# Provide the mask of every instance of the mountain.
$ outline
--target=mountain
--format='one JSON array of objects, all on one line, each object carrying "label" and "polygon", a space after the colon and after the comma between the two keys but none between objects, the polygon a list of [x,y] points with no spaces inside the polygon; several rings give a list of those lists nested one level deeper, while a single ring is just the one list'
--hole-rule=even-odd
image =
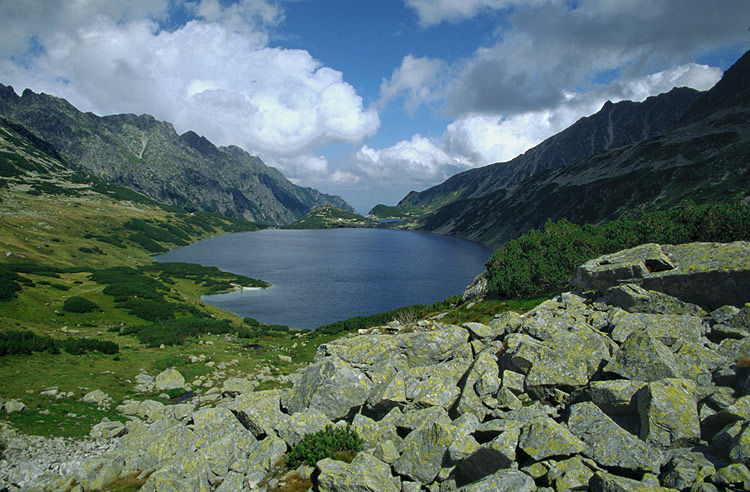
[{"label": "mountain", "polygon": [[315,206],[330,204],[349,211],[354,211],[342,198],[323,194],[314,189],[297,186],[288,181],[279,170],[264,164],[262,160],[235,146],[217,147],[205,138],[191,131],[178,135],[170,123],[157,120],[149,115],[122,114],[100,117],[91,113],[80,112],[66,100],[48,95],[35,93],[28,89],[19,97],[11,87],[0,84],[0,115],[19,123],[44,140],[52,144],[68,162],[109,182],[126,186],[157,201],[194,210],[208,211],[270,224],[287,224],[303,216]]},{"label": "mountain", "polygon": [[510,161],[477,168],[457,174],[440,184],[421,192],[411,192],[398,205],[404,208],[418,208],[426,210],[433,210],[454,200],[476,198],[521,182],[537,173],[567,166],[593,154],[645,140],[663,133],[676,124],[699,97],[701,92],[685,87],[673,89],[667,93],[651,97],[640,103],[629,101],[614,103],[607,101],[598,113],[582,118],[571,126]]},{"label": "mountain", "polygon": [[[507,181],[505,186],[479,196],[473,191],[472,198],[455,200],[425,218],[421,226],[424,230],[476,240],[493,247],[499,246],[526,230],[543,226],[546,221],[566,218],[577,223],[600,223],[628,213],[668,208],[688,199],[700,203],[747,195],[750,187],[750,51],[725,73],[721,81],[709,91],[697,95],[690,107],[683,111],[673,127],[665,132],[631,144],[611,148],[568,163],[565,167],[547,168],[517,182]],[[595,135],[602,135],[601,129],[589,134],[580,130],[581,142],[571,147],[574,153],[595,141]],[[559,140],[560,134],[520,157],[520,161],[540,152],[539,148]],[[691,94],[679,88],[665,95]],[[650,103],[668,101],[662,96],[656,96]],[[601,112],[588,120],[601,119]],[[562,133],[571,134],[573,127]]]}]

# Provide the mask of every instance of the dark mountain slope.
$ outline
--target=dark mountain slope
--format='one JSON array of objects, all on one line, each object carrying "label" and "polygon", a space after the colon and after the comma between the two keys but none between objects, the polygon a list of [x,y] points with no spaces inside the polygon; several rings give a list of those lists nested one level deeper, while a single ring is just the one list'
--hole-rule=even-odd
[{"label": "dark mountain slope", "polygon": [[719,200],[750,192],[750,62],[750,54],[745,54],[725,75],[720,83],[699,98],[677,126],[663,134],[635,144],[609,150],[586,158],[564,168],[545,171],[508,188],[495,191],[483,197],[453,202],[442,208],[426,220],[423,226],[425,230],[477,240],[492,246],[500,245],[528,229],[541,227],[547,220],[566,218],[575,222],[601,223],[627,213],[667,208],[687,199],[700,203]]},{"label": "dark mountain slope", "polygon": [[676,124],[699,97],[700,92],[687,88],[676,88],[667,93],[651,97],[640,103],[624,101],[615,104],[609,101],[594,115],[582,118],[569,127],[509,162],[495,164],[459,173],[440,184],[421,192],[412,192],[398,204],[402,207],[414,207],[433,210],[455,199],[477,198],[497,190],[509,187],[545,170],[560,168],[602,151],[638,142],[663,133]]},{"label": "dark mountain slope", "polygon": [[287,224],[309,212],[315,206],[329,204],[348,210],[353,210],[343,199],[291,184],[277,169],[266,166],[262,160],[234,146],[217,148],[210,141],[190,131],[178,136],[170,123],[159,121],[148,115],[125,114],[100,117],[90,113],[82,113],[63,99],[26,90],[20,98],[11,87],[0,85],[0,114],[18,122],[54,146],[67,161],[107,181],[126,186],[160,202],[184,207],[190,210],[203,210],[273,224]]}]

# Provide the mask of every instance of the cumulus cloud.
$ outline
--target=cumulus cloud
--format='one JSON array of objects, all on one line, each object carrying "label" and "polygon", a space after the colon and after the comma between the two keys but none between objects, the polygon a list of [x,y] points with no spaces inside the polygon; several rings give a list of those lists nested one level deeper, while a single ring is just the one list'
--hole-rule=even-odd
[{"label": "cumulus cloud", "polygon": [[360,171],[370,178],[378,182],[398,181],[419,184],[433,183],[441,181],[457,171],[460,167],[460,163],[441,149],[438,143],[420,135],[414,135],[411,140],[398,142],[393,146],[384,149],[376,150],[366,145],[361,147],[355,157]]},{"label": "cumulus cloud", "polygon": [[379,105],[384,106],[394,100],[403,98],[405,107],[408,113],[413,114],[420,105],[432,102],[442,97],[442,76],[448,68],[444,61],[425,57],[419,58],[409,54],[402,61],[401,65],[396,69],[388,80],[384,79],[381,83]]},{"label": "cumulus cloud", "polygon": [[[72,12],[64,11],[63,2],[51,2],[52,9],[66,15],[59,24],[43,23],[33,16],[47,4],[41,0],[24,0],[23,8],[13,9],[14,21],[39,47],[20,58],[8,56],[0,61],[0,70],[6,83],[11,83],[19,90],[28,87],[64,97],[83,110],[104,114],[128,112],[149,113],[160,119],[172,122],[179,132],[195,130],[219,145],[237,144],[267,160],[273,160],[301,173],[327,172],[327,166],[318,158],[303,157],[323,146],[332,143],[358,144],[376,132],[380,123],[376,110],[365,108],[361,98],[340,72],[324,66],[306,51],[268,47],[265,27],[278,23],[283,16],[276,3],[259,0],[246,0],[227,6],[215,0],[205,0],[187,6],[194,19],[171,31],[160,28],[159,20],[167,14],[169,2],[107,2],[108,9],[95,9],[86,1],[72,2]],[[17,54],[25,50],[15,47]]]},{"label": "cumulus cloud", "polygon": [[750,15],[750,3],[739,0],[723,0],[713,3],[696,0],[670,0],[659,2],[644,0],[624,0],[616,2],[602,2],[598,0],[581,0],[574,3],[559,1],[538,2],[533,5],[522,5],[520,1],[507,16],[508,27],[498,32],[496,43],[477,50],[473,57],[467,60],[451,87],[448,105],[451,114],[457,116],[465,113],[478,112],[511,114],[555,107],[564,101],[567,93],[593,89],[607,78],[627,78],[689,62],[698,55],[719,46],[726,46],[746,41],[746,20]]}]

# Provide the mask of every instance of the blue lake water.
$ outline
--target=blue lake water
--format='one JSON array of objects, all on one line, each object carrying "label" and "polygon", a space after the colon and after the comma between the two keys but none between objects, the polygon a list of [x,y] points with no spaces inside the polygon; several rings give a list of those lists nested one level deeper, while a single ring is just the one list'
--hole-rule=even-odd
[{"label": "blue lake water", "polygon": [[293,328],[309,329],[355,316],[372,314],[411,304],[429,304],[460,293],[482,270],[492,251],[474,242],[417,232],[382,229],[334,229],[330,230],[266,230],[217,236],[156,256],[155,261],[191,262],[257,278],[273,284],[271,288],[208,296],[204,296],[203,300],[244,317],[252,317],[266,323],[287,325]]}]

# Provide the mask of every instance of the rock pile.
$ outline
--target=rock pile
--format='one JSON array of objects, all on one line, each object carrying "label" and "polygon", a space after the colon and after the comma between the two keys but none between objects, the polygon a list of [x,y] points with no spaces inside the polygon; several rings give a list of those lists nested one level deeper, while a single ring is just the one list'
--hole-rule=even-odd
[{"label": "rock pile", "polygon": [[[320,346],[313,364],[304,370],[292,389],[255,392],[251,388],[229,392],[213,407],[171,406],[145,401],[120,411],[139,417],[124,425],[100,425],[99,435],[113,435],[112,449],[64,477],[50,474],[35,478],[24,490],[93,490],[118,477],[140,472],[148,477],[142,491],[218,491],[268,489],[280,483],[268,475],[290,447],[304,435],[331,425],[352,425],[366,445],[350,464],[324,458],[314,469],[302,467],[296,473],[308,477],[319,491],[562,491],[566,490],[707,492],[750,489],[750,308],[750,295],[750,242],[725,245],[650,246],[588,262],[575,275],[582,286],[596,291],[562,294],[525,314],[503,313],[488,324],[468,323],[460,327],[429,320],[403,327],[395,334],[376,329]],[[681,288],[659,292],[643,279],[670,271]],[[736,295],[723,305],[715,295],[729,282]]]}]

